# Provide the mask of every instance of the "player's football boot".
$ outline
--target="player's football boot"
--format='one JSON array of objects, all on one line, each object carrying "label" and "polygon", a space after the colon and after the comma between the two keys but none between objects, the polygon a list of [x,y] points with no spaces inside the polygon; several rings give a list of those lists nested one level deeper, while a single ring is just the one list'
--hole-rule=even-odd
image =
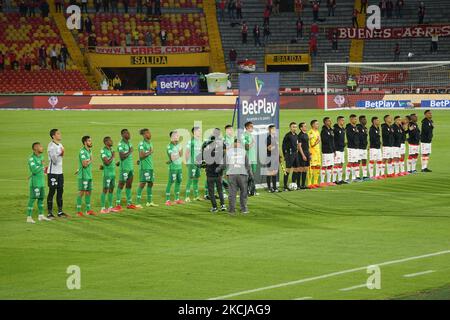
[{"label": "player's football boot", "polygon": [[70,215],[67,214],[63,212],[60,212],[56,215],[60,218],[70,218]]},{"label": "player's football boot", "polygon": [[157,207],[160,206],[152,202],[147,202],[146,205],[148,207]]},{"label": "player's football boot", "polygon": [[218,211],[218,209],[216,208],[211,208],[210,211],[212,213],[217,213]]},{"label": "player's football boot", "polygon": [[118,212],[122,211],[122,207],[119,205],[117,205],[109,210],[112,212]]},{"label": "player's football boot", "polygon": [[103,209],[101,209],[100,214],[108,214],[109,212],[109,210],[105,208]]},{"label": "player's football boot", "polygon": [[196,201],[200,201],[203,200],[199,197],[196,197],[192,200]]},{"label": "player's football boot", "polygon": [[191,201],[190,197],[186,197],[184,201],[187,203],[190,203]]},{"label": "player's football boot", "polygon": [[96,213],[92,210],[88,210],[86,213],[86,215],[95,216],[96,216]]},{"label": "player's football boot", "polygon": [[82,212],[77,212],[76,216],[77,215],[79,217],[83,217],[84,216]]},{"label": "player's football boot", "polygon": [[137,205],[131,204],[130,204],[125,207],[128,209],[133,209],[131,210],[138,209],[136,206]]},{"label": "player's football boot", "polygon": [[326,186],[336,186],[336,183],[330,182],[326,184],[328,185]]},{"label": "player's football boot", "polygon": [[172,204],[170,200],[167,200],[165,203],[166,206],[172,206]]},{"label": "player's football boot", "polygon": [[318,187],[325,187],[329,185],[326,183],[320,183]]},{"label": "player's football boot", "polygon": [[52,219],[56,218],[55,217],[52,213],[49,213],[47,216],[47,218]]},{"label": "player's football boot", "polygon": [[140,204],[137,204],[134,206],[138,209],[142,209],[144,207]]},{"label": "player's football boot", "polygon": [[176,202],[174,203],[179,204],[184,204],[185,202],[183,200],[179,199],[174,201]]},{"label": "player's football boot", "polygon": [[50,221],[52,220],[48,218],[43,215],[39,215],[38,218],[39,221]]},{"label": "player's football boot", "polygon": [[35,224],[35,221],[31,218],[33,217],[28,216],[26,222],[28,223]]},{"label": "player's football boot", "polygon": [[221,205],[220,211],[226,211],[227,209],[225,204]]},{"label": "player's football boot", "polygon": [[421,172],[427,172],[428,173],[433,171],[427,168],[424,169],[422,169]]}]

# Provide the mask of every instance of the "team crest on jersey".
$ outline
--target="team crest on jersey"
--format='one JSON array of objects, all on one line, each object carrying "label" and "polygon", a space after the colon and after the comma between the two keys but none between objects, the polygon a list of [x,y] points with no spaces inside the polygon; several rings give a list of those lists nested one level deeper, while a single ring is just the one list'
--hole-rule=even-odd
[{"label": "team crest on jersey", "polygon": [[123,176],[125,179],[128,178],[128,173],[123,173]]}]

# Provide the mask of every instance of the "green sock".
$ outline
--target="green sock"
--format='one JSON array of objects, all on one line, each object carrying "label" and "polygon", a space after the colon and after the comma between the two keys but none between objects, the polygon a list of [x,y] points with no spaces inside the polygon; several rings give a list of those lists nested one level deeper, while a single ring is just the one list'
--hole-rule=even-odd
[{"label": "green sock", "polygon": [[194,196],[196,199],[199,195],[199,181],[198,179],[194,179],[193,182]]},{"label": "green sock", "polygon": [[92,210],[91,209],[91,194],[87,194],[85,195],[86,211]]},{"label": "green sock", "polygon": [[131,196],[132,192],[131,188],[126,188],[126,193],[127,205],[130,205],[132,202]]},{"label": "green sock", "polygon": [[172,184],[173,183],[171,179],[169,179],[169,180],[166,187],[166,201],[170,201],[170,197]]},{"label": "green sock", "polygon": [[109,206],[111,209],[113,206],[113,192],[109,192],[108,194],[108,198]]},{"label": "green sock", "polygon": [[44,207],[43,203],[44,199],[38,199],[37,203],[38,205],[38,211],[39,215],[43,215]]},{"label": "green sock", "polygon": [[179,200],[180,192],[181,183],[177,181],[176,183],[175,181],[174,193],[175,191],[175,200]]},{"label": "green sock", "polygon": [[116,205],[120,205],[121,203],[121,199],[122,189],[118,188],[117,187],[116,198]]},{"label": "green sock", "polygon": [[188,178],[186,186],[186,198],[190,196],[190,192],[192,181],[190,178]]},{"label": "green sock", "polygon": [[139,186],[137,189],[137,203],[140,204],[141,202],[142,194],[143,190],[144,189]]},{"label": "green sock", "polygon": [[106,195],[103,191],[101,194],[101,207],[102,209],[106,208],[105,205],[106,199]]},{"label": "green sock", "polygon": [[27,212],[27,216],[30,217],[32,216],[32,213],[34,205],[34,199],[32,199],[30,198],[28,202]]},{"label": "green sock", "polygon": [[76,204],[77,212],[81,212],[82,200],[81,194],[80,196],[79,194],[77,195]]},{"label": "green sock", "polygon": [[147,192],[147,202],[151,203],[152,201],[152,188],[151,186],[147,186],[146,190]]}]

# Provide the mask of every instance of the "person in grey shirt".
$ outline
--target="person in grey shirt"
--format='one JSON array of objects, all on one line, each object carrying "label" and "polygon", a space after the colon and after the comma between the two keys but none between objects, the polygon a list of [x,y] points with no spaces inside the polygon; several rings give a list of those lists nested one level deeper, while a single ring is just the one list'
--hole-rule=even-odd
[{"label": "person in grey shirt", "polygon": [[47,148],[49,165],[48,164],[47,172],[49,192],[47,198],[48,218],[54,218],[53,211],[53,198],[56,192],[56,200],[58,208],[58,217],[68,217],[68,215],[63,212],[63,195],[64,187],[63,164],[64,148],[61,142],[61,132],[57,129],[51,129],[50,132],[50,136],[52,139]]},{"label": "person in grey shirt", "polygon": [[240,195],[240,209],[242,214],[248,214],[247,200],[248,198],[247,190],[248,184],[248,178],[253,176],[247,155],[239,140],[235,139],[233,148],[227,150],[224,164],[220,165],[216,170],[216,172],[220,172],[224,169],[228,180],[229,186],[229,213],[234,216],[235,212],[237,192],[239,191]]}]

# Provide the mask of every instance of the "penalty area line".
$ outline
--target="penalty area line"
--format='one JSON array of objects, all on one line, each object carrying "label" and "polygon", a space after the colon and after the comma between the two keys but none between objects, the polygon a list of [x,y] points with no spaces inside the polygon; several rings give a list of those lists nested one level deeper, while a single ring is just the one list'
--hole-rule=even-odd
[{"label": "penalty area line", "polygon": [[[369,265],[366,266],[344,270],[326,274],[307,278],[277,284],[238,292],[232,293],[226,295],[210,298],[207,300],[220,300],[253,293],[274,289],[293,285],[319,280],[341,275],[358,271],[366,270]],[[370,265],[384,266],[396,264],[430,257],[448,254],[450,253],[450,250],[444,250],[446,251],[441,251],[422,255],[405,258],[378,263]]]}]

